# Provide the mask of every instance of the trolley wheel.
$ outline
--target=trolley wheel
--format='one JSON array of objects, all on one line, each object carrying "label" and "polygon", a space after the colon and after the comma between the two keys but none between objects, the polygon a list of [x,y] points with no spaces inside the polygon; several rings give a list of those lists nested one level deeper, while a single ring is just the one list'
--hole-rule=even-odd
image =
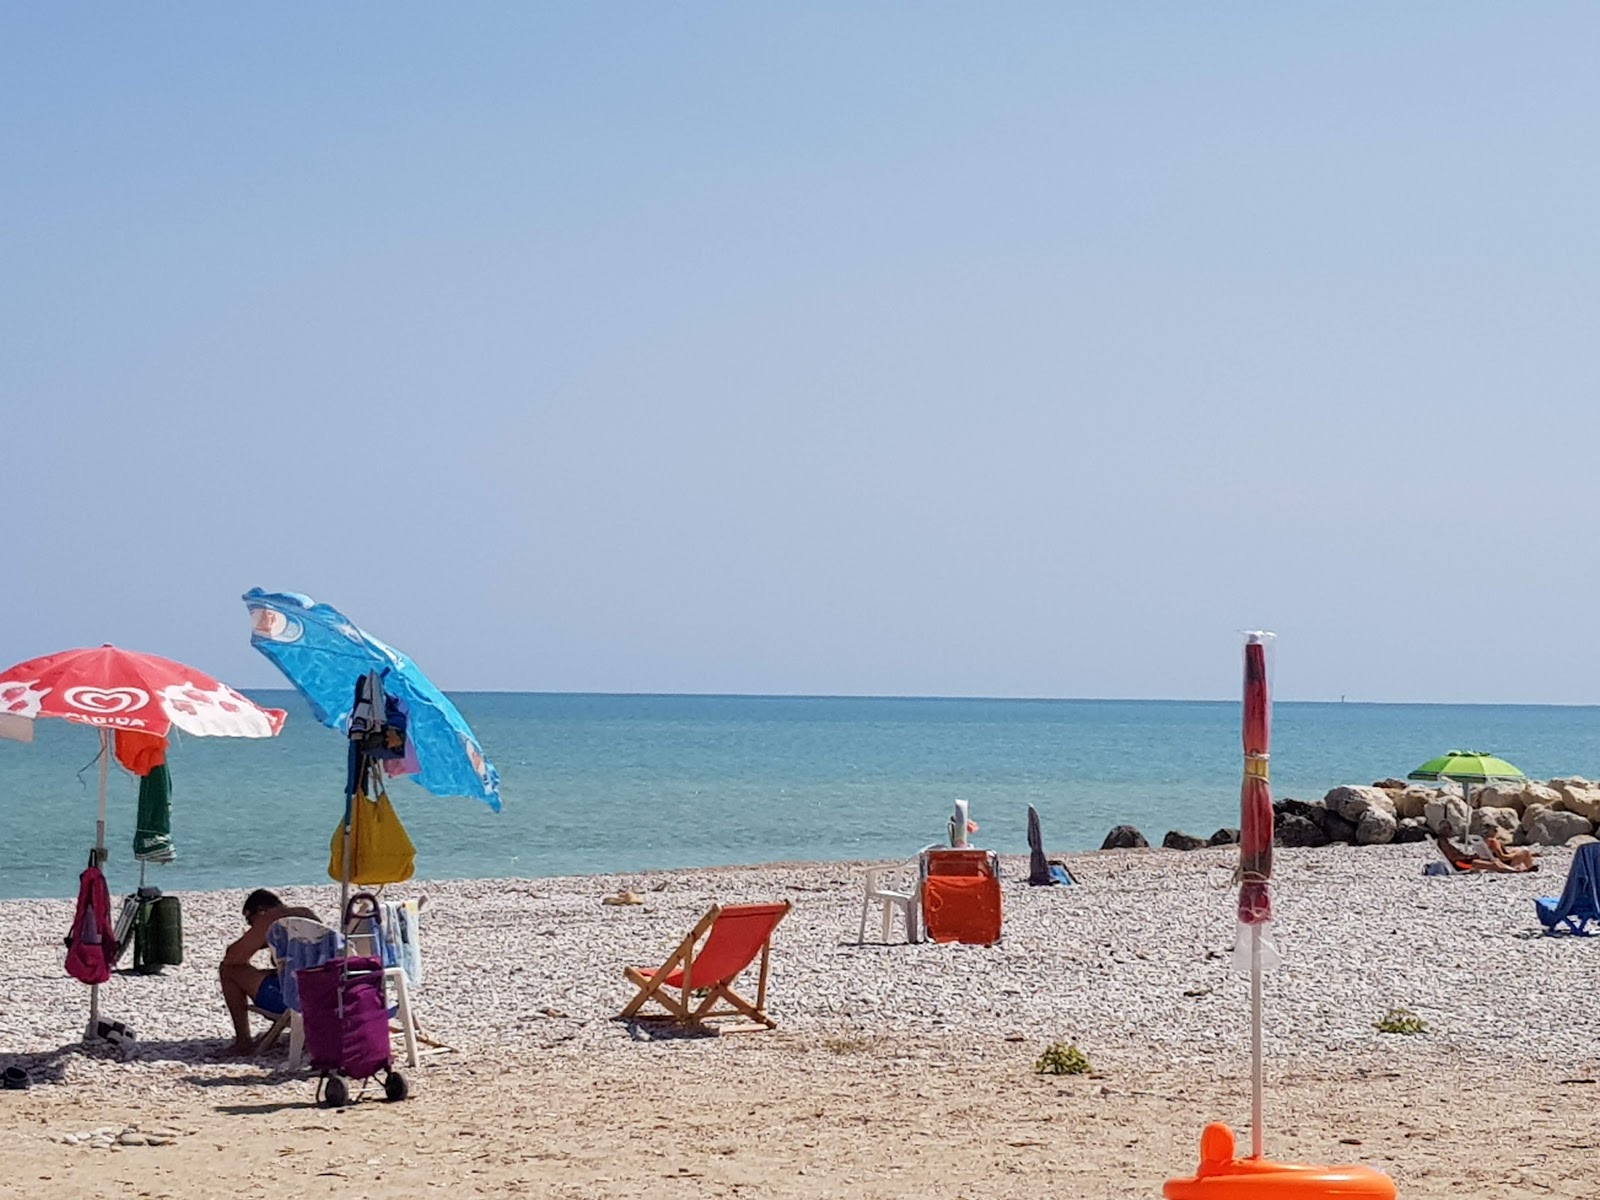
[{"label": "trolley wheel", "polygon": [[345,1106],[349,1101],[349,1089],[347,1081],[337,1074],[331,1074],[325,1079],[322,1097],[320,1102],[323,1107],[336,1108]]},{"label": "trolley wheel", "polygon": [[403,1075],[395,1071],[390,1071],[387,1075],[384,1082],[384,1091],[387,1102],[397,1102],[405,1100],[409,1094],[409,1086]]}]

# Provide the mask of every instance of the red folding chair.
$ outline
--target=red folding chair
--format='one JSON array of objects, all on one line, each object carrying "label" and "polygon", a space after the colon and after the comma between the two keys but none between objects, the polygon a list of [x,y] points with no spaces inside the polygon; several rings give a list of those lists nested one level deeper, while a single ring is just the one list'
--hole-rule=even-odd
[{"label": "red folding chair", "polygon": [[[768,1029],[777,1026],[765,1009],[772,932],[792,907],[788,901],[775,904],[713,905],[659,968],[625,966],[623,975],[639,989],[620,1014],[619,1019],[666,1020],[699,1027],[710,1019],[743,1016]],[[754,1002],[746,999],[733,990],[732,983],[760,956],[758,985]],[[666,1013],[639,1013],[647,1001],[659,1005]]]}]

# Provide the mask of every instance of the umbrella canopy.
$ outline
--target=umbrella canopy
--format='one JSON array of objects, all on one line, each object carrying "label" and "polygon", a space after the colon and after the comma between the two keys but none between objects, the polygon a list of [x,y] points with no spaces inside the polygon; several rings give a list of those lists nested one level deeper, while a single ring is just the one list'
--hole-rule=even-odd
[{"label": "umbrella canopy", "polygon": [[360,629],[336,609],[296,593],[268,593],[256,587],[242,597],[252,617],[252,644],[275,664],[306,699],[320,723],[347,734],[357,681],[373,671],[380,676],[384,693],[401,701],[406,707],[407,738],[415,752],[417,769],[411,774],[422,787],[436,795],[478,798],[499,812],[499,776],[456,706],[403,654]]},{"label": "umbrella canopy", "polygon": [[286,714],[281,710],[262,708],[208,675],[169,659],[106,646],[68,650],[20,663],[0,673],[0,712],[23,718],[53,717],[107,729],[130,729],[165,737],[173,726],[198,736],[271,737],[279,732]]},{"label": "umbrella canopy", "polygon": [[1517,767],[1486,752],[1473,750],[1452,750],[1441,756],[1431,759],[1410,772],[1407,777],[1414,780],[1433,781],[1444,779],[1470,784],[1481,784],[1498,781],[1518,781],[1526,779],[1526,775]]}]

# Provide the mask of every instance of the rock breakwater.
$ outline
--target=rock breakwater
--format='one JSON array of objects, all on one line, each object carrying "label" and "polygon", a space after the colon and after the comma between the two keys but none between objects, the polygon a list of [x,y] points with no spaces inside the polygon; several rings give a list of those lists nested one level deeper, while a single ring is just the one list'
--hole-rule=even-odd
[{"label": "rock breakwater", "polygon": [[[1364,846],[1427,841],[1447,823],[1455,833],[1493,837],[1521,846],[1575,846],[1594,839],[1600,820],[1600,784],[1577,776],[1556,779],[1473,786],[1469,792],[1453,782],[1429,787],[1387,778],[1369,785],[1340,785],[1319,800],[1281,799],[1275,802],[1275,845],[1291,847],[1316,847],[1337,844]],[[1160,841],[1164,849],[1190,850],[1238,839],[1236,830],[1220,830],[1208,839],[1172,829]],[[1125,848],[1148,845],[1141,831],[1122,824],[1111,831],[1101,849]]]}]

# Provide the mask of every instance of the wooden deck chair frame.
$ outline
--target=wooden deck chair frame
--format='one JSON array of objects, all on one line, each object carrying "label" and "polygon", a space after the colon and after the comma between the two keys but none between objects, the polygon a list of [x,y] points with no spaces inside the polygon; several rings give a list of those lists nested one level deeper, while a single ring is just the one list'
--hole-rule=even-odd
[{"label": "wooden deck chair frame", "polygon": [[269,1051],[289,1028],[292,1016],[290,1009],[275,1013],[257,1007],[253,1002],[247,1006],[247,1013],[265,1018],[271,1023],[268,1029],[256,1040],[252,1053],[257,1057]]},{"label": "wooden deck chair frame", "polygon": [[[745,907],[713,905],[657,970],[650,974],[633,965],[624,968],[624,977],[639,989],[619,1015],[620,1020],[667,1021],[705,1029],[708,1021],[742,1016],[755,1024],[730,1027],[711,1027],[717,1032],[737,1032],[776,1028],[777,1023],[765,1010],[772,933],[792,908],[792,902],[784,901],[780,912],[761,946],[756,996],[752,1003],[733,990],[732,984],[748,965],[732,978],[705,989],[699,999],[691,971],[701,937],[708,935],[726,908]],[[641,1013],[642,1006],[652,1001],[668,1011],[664,1013]],[[664,981],[679,968],[682,972],[681,984],[671,987]]]}]

